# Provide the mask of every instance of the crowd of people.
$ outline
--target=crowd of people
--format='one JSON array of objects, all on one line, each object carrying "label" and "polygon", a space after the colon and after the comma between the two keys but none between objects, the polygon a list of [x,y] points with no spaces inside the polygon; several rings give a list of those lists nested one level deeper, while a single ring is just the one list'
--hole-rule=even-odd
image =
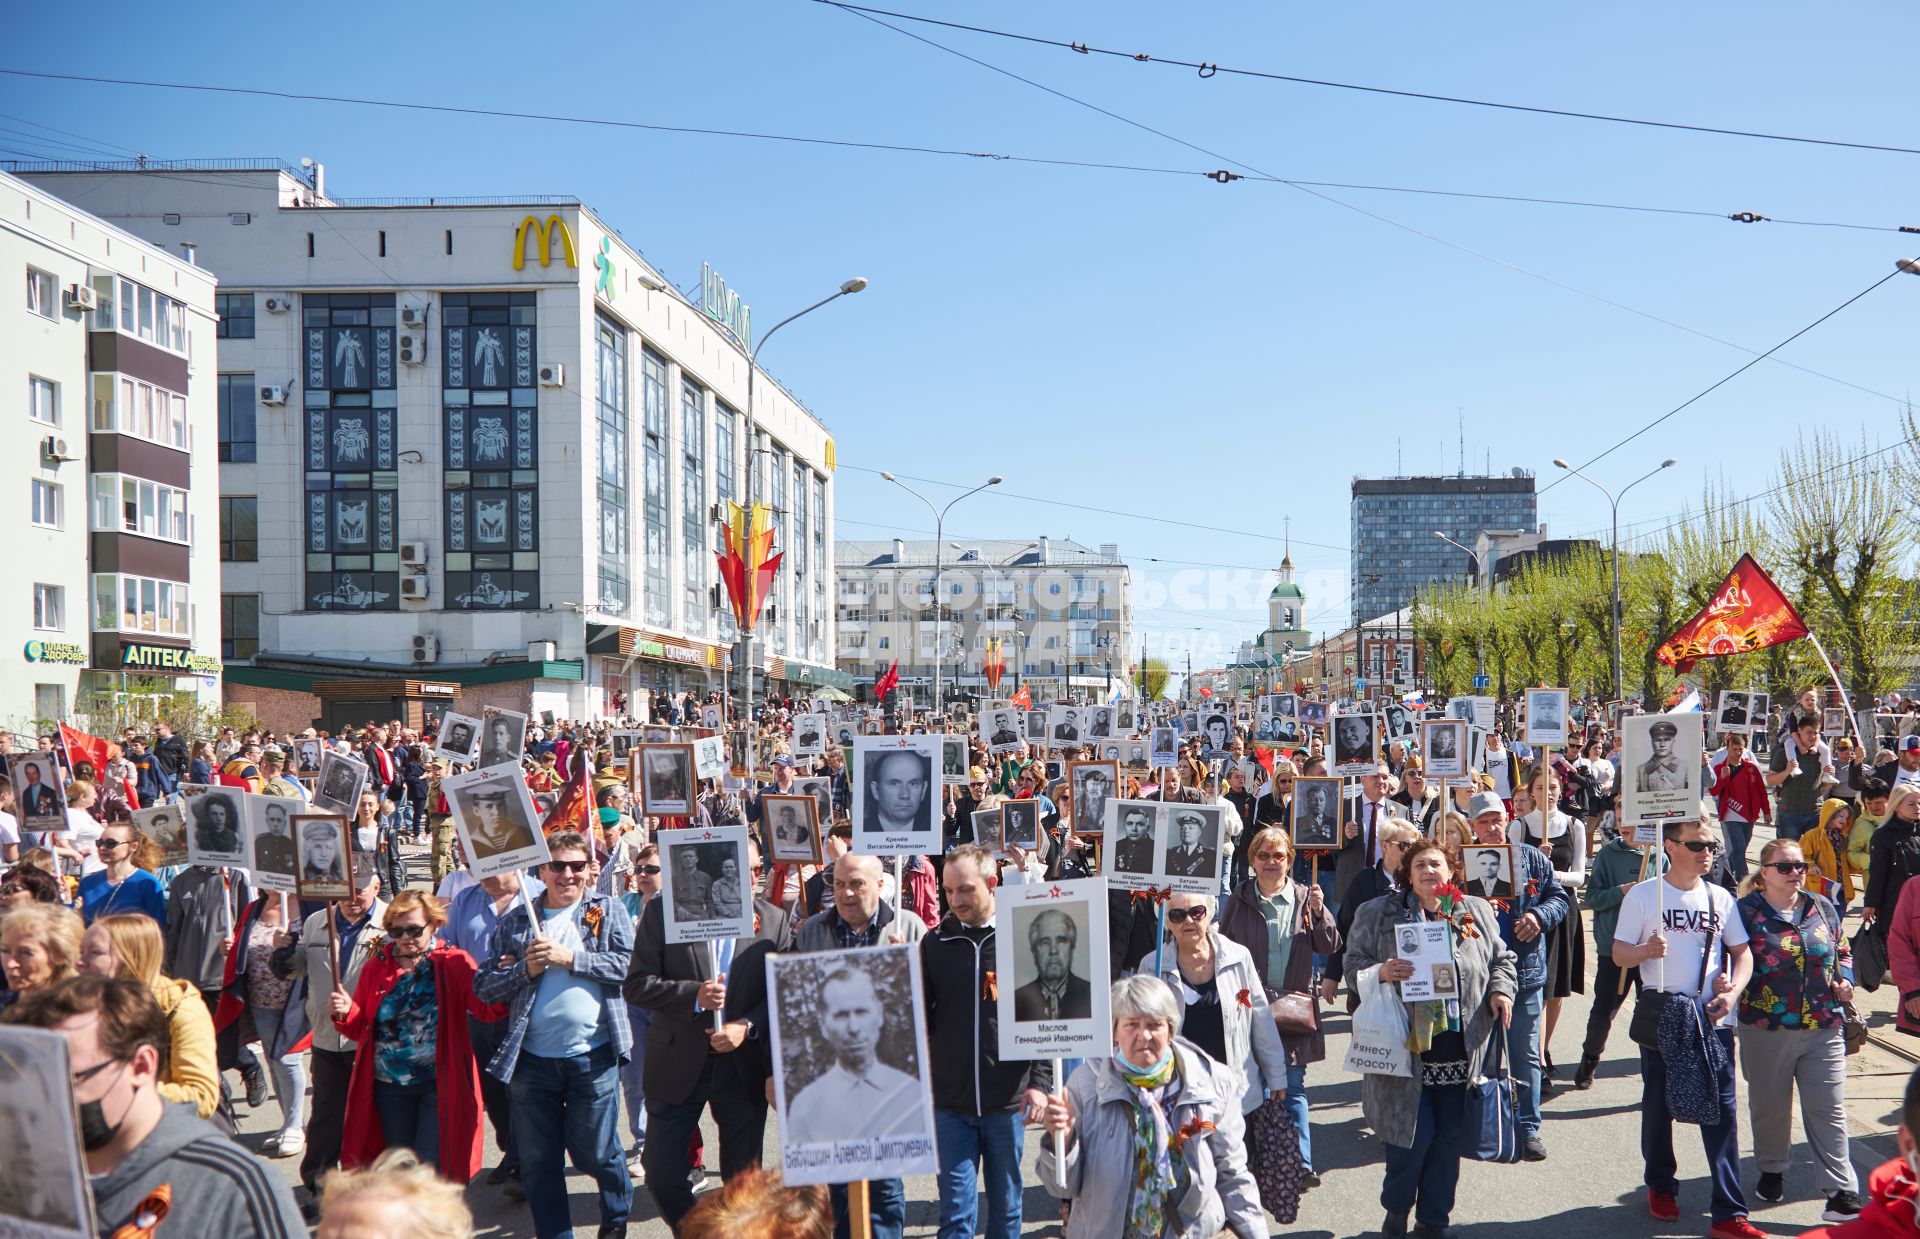
[{"label": "crowd of people", "polygon": [[[1829,1223],[1874,1216],[1850,1164],[1843,1092],[1856,977],[1845,917],[1901,995],[1920,991],[1920,735],[1882,752],[1824,735],[1816,693],[1792,710],[1725,737],[1704,759],[1699,813],[1637,835],[1624,820],[1621,736],[1594,702],[1580,704],[1564,751],[1534,750],[1504,709],[1465,778],[1432,779],[1414,737],[1376,732],[1373,761],[1344,785],[1335,847],[1296,848],[1296,785],[1331,773],[1322,729],[1303,724],[1294,747],[1259,741],[1252,717],[1209,731],[1169,704],[1141,708],[1139,726],[1177,729],[1172,765],[1123,769],[1107,796],[1225,808],[1218,885],[1159,897],[1109,891],[1111,1055],[1053,1064],[999,1057],[995,895],[1011,885],[1093,876],[1135,841],[1103,819],[1078,821],[1066,765],[1098,756],[1095,744],[1007,745],[967,720],[886,719],[901,731],[968,731],[966,777],[940,796],[940,845],[895,866],[853,851],[853,787],[840,745],[796,757],[794,727],[812,703],[772,702],[742,731],[759,775],[703,778],[686,816],[642,815],[617,737],[643,726],[703,729],[719,698],[660,700],[650,717],[528,726],[519,771],[543,812],[576,791],[585,811],[550,832],[540,866],[477,879],[468,872],[441,783],[464,768],[437,755],[434,735],[395,721],[330,733],[121,734],[102,770],[43,735],[39,748],[60,753],[67,829],[21,834],[27,746],[0,735],[0,1021],[64,1032],[102,1235],[138,1221],[161,1180],[172,1182],[172,1213],[225,1234],[469,1233],[460,1186],[481,1178],[522,1203],[540,1239],[572,1235],[568,1164],[592,1179],[600,1235],[624,1234],[640,1190],[677,1235],[848,1234],[850,1201],[864,1197],[873,1235],[901,1235],[907,1202],[900,1179],[796,1189],[764,1173],[773,1071],[764,957],[908,943],[919,952],[931,1046],[923,1082],[935,1109],[941,1235],[1021,1234],[1026,1135],[1041,1133],[1035,1183],[1060,1200],[1068,1236],[1266,1235],[1278,1208],[1254,1129],[1287,1131],[1290,1205],[1315,1185],[1309,1070],[1328,1057],[1324,1009],[1385,992],[1407,1027],[1407,1070],[1363,1073],[1360,1110],[1384,1149],[1382,1234],[1450,1235],[1473,1082],[1504,1064],[1514,1082],[1519,1158],[1546,1161],[1551,1097],[1591,1087],[1622,1009],[1639,1052],[1644,1189],[1654,1218],[1680,1216],[1672,1122],[1697,1124],[1709,1165],[1713,1239],[1756,1239],[1745,1196],[1784,1198],[1795,1101]],[[244,869],[170,863],[135,816],[208,783],[311,801],[316,753],[351,754],[372,773],[351,821],[352,897],[321,903],[254,889]],[[661,902],[663,833],[737,823],[752,837],[737,901],[753,905],[751,937],[670,943]],[[761,863],[799,827],[763,808],[803,779],[824,781],[819,865]],[[1438,923],[1447,929],[1450,996],[1402,1001],[1394,990],[1417,975],[1404,931]],[[976,814],[1031,800],[1040,826],[1031,846],[975,837]],[[297,1193],[233,1139],[242,1105],[273,1127],[258,1152],[296,1167]],[[858,1105],[879,1077],[851,1071],[795,1106]],[[1591,998],[1577,1050],[1553,1057],[1563,1000]],[[1510,848],[1508,886],[1482,894],[1467,857]],[[1758,1179],[1745,1181],[1734,1071],[1744,1072]],[[1700,1012],[1691,1042],[1667,1034],[1681,1008]],[[1899,1027],[1920,1033],[1920,997],[1900,1003]]]}]

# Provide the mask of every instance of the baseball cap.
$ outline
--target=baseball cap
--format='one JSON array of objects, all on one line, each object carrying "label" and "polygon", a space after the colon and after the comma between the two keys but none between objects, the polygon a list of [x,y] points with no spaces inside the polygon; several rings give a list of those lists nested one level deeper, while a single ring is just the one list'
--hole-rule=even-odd
[{"label": "baseball cap", "polygon": [[1900,745],[1901,751],[1907,751],[1920,750],[1920,735],[1910,735],[1903,738]]},{"label": "baseball cap", "polygon": [[1488,813],[1505,813],[1505,807],[1500,797],[1489,791],[1479,791],[1470,798],[1468,809],[1468,819],[1475,819]]},{"label": "baseball cap", "polygon": [[793,767],[795,763],[791,757],[785,754],[780,754],[773,758],[772,765],[776,767]]}]

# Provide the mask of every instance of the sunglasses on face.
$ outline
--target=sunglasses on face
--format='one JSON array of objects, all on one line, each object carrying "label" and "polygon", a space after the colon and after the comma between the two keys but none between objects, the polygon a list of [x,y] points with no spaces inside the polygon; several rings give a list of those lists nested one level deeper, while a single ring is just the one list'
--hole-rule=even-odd
[{"label": "sunglasses on face", "polygon": [[656,864],[635,866],[635,871],[643,875],[652,876],[658,876],[662,871],[662,867]]},{"label": "sunglasses on face", "polygon": [[574,874],[584,873],[588,868],[590,862],[583,860],[577,861],[549,861],[546,866],[555,873],[564,872]]},{"label": "sunglasses on face", "polygon": [[1698,854],[1704,852],[1717,853],[1722,850],[1722,845],[1714,841],[1687,840],[1679,841],[1681,845],[1694,854]]},{"label": "sunglasses on face", "polygon": [[1285,851],[1264,850],[1253,854],[1253,860],[1258,861],[1264,861],[1268,860],[1284,862],[1289,859],[1289,854]]},{"label": "sunglasses on face", "polygon": [[1795,875],[1804,874],[1808,868],[1808,863],[1803,862],[1777,862],[1769,863],[1765,867],[1783,875]]},{"label": "sunglasses on face", "polygon": [[415,940],[431,932],[427,925],[392,926],[388,931],[390,937],[396,939]]},{"label": "sunglasses on face", "polygon": [[1190,908],[1180,909],[1169,909],[1166,914],[1166,918],[1169,924],[1177,925],[1191,921],[1195,923],[1205,922],[1209,910],[1204,906],[1195,906]]},{"label": "sunglasses on face", "polygon": [[116,850],[130,841],[116,839],[102,838],[96,841],[96,851]]}]

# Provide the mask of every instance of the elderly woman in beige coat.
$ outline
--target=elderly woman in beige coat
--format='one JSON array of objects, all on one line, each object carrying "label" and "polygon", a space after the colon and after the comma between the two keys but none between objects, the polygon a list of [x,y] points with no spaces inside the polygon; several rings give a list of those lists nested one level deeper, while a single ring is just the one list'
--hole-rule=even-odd
[{"label": "elderly woman in beige coat", "polygon": [[1213,902],[1208,896],[1183,893],[1170,896],[1166,916],[1172,943],[1162,959],[1161,977],[1183,1008],[1181,1035],[1217,1061],[1237,1071],[1246,1085],[1241,1097],[1241,1113],[1251,1113],[1269,1096],[1284,1095],[1287,1087],[1287,1054],[1273,1020],[1270,1006],[1249,949],[1223,936],[1212,923]]}]

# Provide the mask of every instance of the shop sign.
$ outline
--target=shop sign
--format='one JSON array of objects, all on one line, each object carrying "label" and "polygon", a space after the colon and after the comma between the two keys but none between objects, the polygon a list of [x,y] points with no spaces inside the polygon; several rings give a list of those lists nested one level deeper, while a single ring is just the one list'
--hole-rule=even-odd
[{"label": "shop sign", "polygon": [[454,684],[422,682],[420,686],[420,695],[428,697],[440,697],[450,698],[458,696],[458,686]]},{"label": "shop sign", "polygon": [[517,228],[512,266],[515,271],[524,269],[527,256],[526,248],[529,237],[534,241],[536,258],[542,267],[548,266],[552,258],[551,246],[557,241],[561,244],[566,267],[577,269],[577,257],[571,232],[563,218],[556,213],[549,215],[544,225],[533,215],[528,215]]},{"label": "shop sign", "polygon": [[25,659],[32,663],[49,663],[85,666],[90,658],[87,652],[82,646],[76,644],[31,640],[25,643]]},{"label": "shop sign", "polygon": [[194,653],[189,649],[129,642],[121,647],[121,666],[123,670],[142,671],[169,671],[200,675],[217,675],[222,668],[219,659]]},{"label": "shop sign", "polygon": [[703,263],[702,274],[702,308],[704,313],[726,329],[745,346],[752,347],[751,310],[735,291],[729,289],[724,279],[707,264]]}]

